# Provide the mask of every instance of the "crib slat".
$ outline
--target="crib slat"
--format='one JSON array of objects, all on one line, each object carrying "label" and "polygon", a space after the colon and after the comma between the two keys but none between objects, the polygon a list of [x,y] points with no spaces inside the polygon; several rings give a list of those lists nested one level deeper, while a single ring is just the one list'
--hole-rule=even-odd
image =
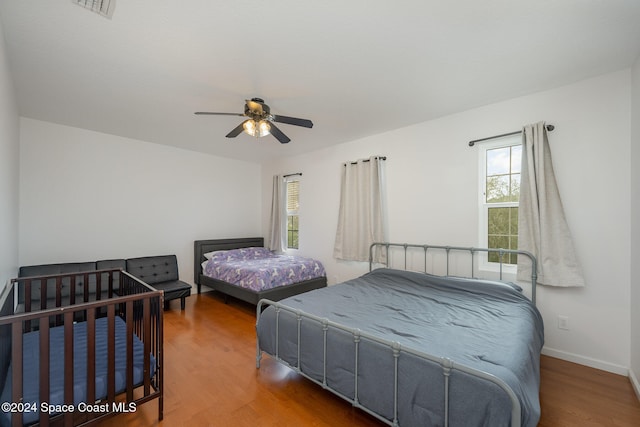
[{"label": "crib slat", "polygon": [[95,309],[89,309],[86,314],[87,314],[87,382],[86,386],[87,388],[87,402],[91,403],[95,402],[95,372],[96,348],[95,350],[96,343],[95,339],[96,335],[95,326]]},{"label": "crib slat", "polygon": [[[31,312],[31,296],[32,292],[31,285],[32,282],[31,279],[27,279],[24,283],[25,288],[24,289],[24,296],[25,312]],[[24,323],[26,323],[25,328],[25,332],[31,330],[31,321],[29,320]]]},{"label": "crib slat", "polygon": [[[55,307],[62,307],[62,277],[58,276],[55,280]],[[63,316],[59,314],[56,318],[56,325],[60,325],[63,324]],[[48,286],[48,281],[44,280],[45,286]],[[45,308],[47,303],[45,301]]]},{"label": "crib slat", "polygon": [[108,352],[107,371],[107,396],[108,402],[114,402],[115,398],[115,305],[111,304],[107,308],[108,316],[108,332],[107,337],[108,345],[107,354]]},{"label": "crib slat", "polygon": [[108,298],[112,298],[113,296],[113,288],[114,274],[117,274],[119,278],[120,276],[120,272],[114,273],[110,270],[107,275],[107,282]]},{"label": "crib slat", "polygon": [[[64,403],[67,405],[74,405],[74,357],[73,344],[74,346],[73,312],[69,311],[64,314],[64,372],[65,376],[64,381]],[[73,412],[64,412],[64,425],[71,427],[73,424]]]},{"label": "crib slat", "polygon": [[133,312],[133,301],[127,301],[126,304],[126,372],[126,391],[127,401],[133,401],[133,391],[134,387],[133,374]]},{"label": "crib slat", "polygon": [[151,342],[151,330],[150,307],[150,300],[147,298],[143,300],[143,332],[144,352],[143,369],[144,391],[145,396],[150,393],[150,364]]},{"label": "crib slat", "polygon": [[[39,318],[40,354],[39,366],[40,378],[40,385],[39,396],[40,402],[49,402],[50,398],[50,368],[49,364],[50,360],[50,347],[49,343],[50,331],[49,316]],[[49,424],[49,418],[47,413],[43,411],[40,411],[39,419],[41,427],[47,427]]]},{"label": "crib slat", "polygon": [[156,376],[156,390],[159,395],[158,400],[158,416],[159,420],[163,420],[163,407],[164,402],[163,398],[164,394],[164,380],[163,371],[164,367],[163,332],[163,318],[164,296],[162,292],[157,298],[154,298],[155,303],[154,304],[155,309],[154,319],[155,323],[154,327],[156,330],[156,361],[157,365]]},{"label": "crib slat", "polygon": [[96,286],[95,290],[96,300],[101,300],[102,298],[101,292],[102,290],[101,281],[102,283],[102,274],[97,274],[96,277]]},{"label": "crib slat", "polygon": [[[21,322],[14,322],[12,325],[12,380],[12,402],[21,402],[23,393],[23,384],[22,380],[23,372],[23,356],[22,351],[23,347],[22,324]],[[12,427],[21,427],[23,424],[22,412],[18,411],[12,414]]]},{"label": "crib slat", "polygon": [[62,278],[57,276],[55,286],[56,286],[55,301],[56,307],[61,307],[62,303],[62,295],[61,297],[62,291]]},{"label": "crib slat", "polygon": [[70,280],[70,286],[69,297],[70,305],[75,305],[76,301],[76,276],[71,275]]},{"label": "crib slat", "polygon": [[89,275],[88,273],[84,273],[83,277],[84,297],[84,302],[88,302],[90,300],[89,287]]},{"label": "crib slat", "polygon": [[23,282],[24,284],[24,296],[25,312],[31,312],[31,308],[32,280],[28,279]]}]

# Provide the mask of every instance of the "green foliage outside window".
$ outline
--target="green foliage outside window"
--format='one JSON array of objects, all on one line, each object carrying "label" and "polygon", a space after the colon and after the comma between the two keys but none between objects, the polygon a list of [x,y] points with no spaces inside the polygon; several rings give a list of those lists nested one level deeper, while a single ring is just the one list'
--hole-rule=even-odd
[{"label": "green foliage outside window", "polygon": [[[491,248],[514,249],[518,248],[518,207],[501,207],[499,208],[488,208],[488,246]],[[517,254],[505,254],[502,262],[512,264],[517,264]],[[489,262],[500,262],[499,255],[496,251],[489,253]]]},{"label": "green foliage outside window", "polygon": [[[521,145],[515,145],[488,150],[486,157],[487,165],[485,201],[488,205],[488,246],[492,248],[513,249],[518,249],[518,206],[520,191],[520,179]],[[505,254],[502,262],[510,264],[517,264],[517,254]],[[497,252],[490,252],[489,257],[489,262],[500,262],[500,257]]]},{"label": "green foliage outside window", "polygon": [[299,218],[297,215],[292,215],[287,217],[287,247],[290,248],[298,249],[299,245],[298,239],[299,233],[299,228],[298,224]]}]

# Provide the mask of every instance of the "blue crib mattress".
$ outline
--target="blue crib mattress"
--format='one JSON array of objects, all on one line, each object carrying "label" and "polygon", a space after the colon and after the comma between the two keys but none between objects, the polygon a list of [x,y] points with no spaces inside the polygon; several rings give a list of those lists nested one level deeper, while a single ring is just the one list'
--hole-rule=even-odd
[{"label": "blue crib mattress", "polygon": [[[23,334],[23,402],[34,408],[41,408],[41,403],[46,403],[51,406],[64,404],[64,328],[60,326],[50,329],[50,352],[49,356],[50,376],[50,391],[49,402],[39,402],[39,371],[40,361],[39,342],[40,338],[39,330]],[[82,402],[92,404],[96,402],[86,402],[87,366],[87,322],[74,323],[74,402],[76,406]],[[107,318],[98,318],[95,323],[95,388],[96,400],[107,398],[107,348],[108,344],[107,327]],[[126,323],[122,318],[115,316],[115,385],[116,393],[124,392],[126,386]],[[143,382],[144,364],[144,345],[134,333],[133,340],[133,376],[134,384],[138,385]],[[11,364],[10,363],[5,384],[0,396],[1,402],[11,402],[12,386]],[[39,411],[23,412],[24,425],[39,421]],[[11,413],[2,411],[0,415],[0,426],[11,425]],[[151,378],[155,373],[155,358],[151,355]]]}]

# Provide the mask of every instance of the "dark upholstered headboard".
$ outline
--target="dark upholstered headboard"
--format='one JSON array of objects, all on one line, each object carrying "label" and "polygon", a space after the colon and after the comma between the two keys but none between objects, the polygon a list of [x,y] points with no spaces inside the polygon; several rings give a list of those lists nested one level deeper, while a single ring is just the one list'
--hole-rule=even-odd
[{"label": "dark upholstered headboard", "polygon": [[194,280],[196,284],[199,283],[199,276],[201,273],[201,264],[205,259],[204,254],[209,252],[221,250],[227,250],[250,247],[264,247],[264,238],[260,237],[254,237],[252,238],[243,238],[221,239],[200,240],[194,241]]}]

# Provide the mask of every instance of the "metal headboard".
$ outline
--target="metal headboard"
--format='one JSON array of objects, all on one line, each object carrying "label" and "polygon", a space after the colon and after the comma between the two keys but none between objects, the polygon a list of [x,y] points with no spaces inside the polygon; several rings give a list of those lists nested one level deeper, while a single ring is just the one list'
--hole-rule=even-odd
[{"label": "metal headboard", "polygon": [[427,254],[428,250],[436,250],[445,251],[446,255],[446,274],[449,275],[450,254],[452,251],[461,252],[469,252],[471,260],[471,266],[472,278],[475,271],[474,259],[475,253],[486,252],[494,252],[498,254],[499,258],[499,280],[503,280],[503,272],[504,256],[508,254],[524,255],[530,259],[531,263],[531,301],[536,305],[537,267],[537,259],[533,254],[527,251],[496,248],[482,248],[451,246],[431,245],[425,244],[421,245],[415,244],[381,242],[376,242],[370,245],[369,252],[369,271],[373,270],[374,260],[374,248],[385,248],[386,260],[383,264],[388,268],[390,259],[389,252],[389,247],[398,247],[404,249],[404,269],[407,269],[407,250],[410,248],[423,248],[425,260],[424,264],[425,268],[425,273],[427,273]]}]

